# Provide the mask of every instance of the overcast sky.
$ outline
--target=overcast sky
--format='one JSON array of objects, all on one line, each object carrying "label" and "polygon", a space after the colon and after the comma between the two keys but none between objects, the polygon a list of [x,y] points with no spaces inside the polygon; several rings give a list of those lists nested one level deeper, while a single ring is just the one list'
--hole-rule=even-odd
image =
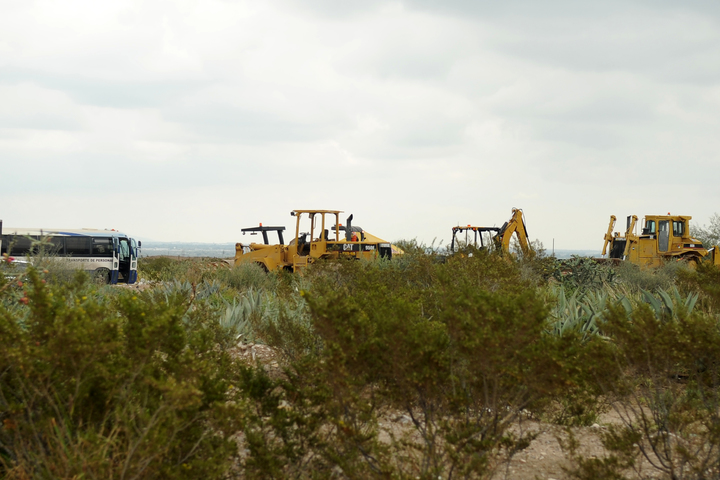
[{"label": "overcast sky", "polygon": [[190,1],[65,1],[0,0],[0,216],[6,226],[116,228],[144,240],[220,242],[243,241],[239,229],[259,223],[293,226],[292,209],[337,209],[354,214],[356,224],[387,240],[407,239],[448,244],[452,225],[502,225],[515,206],[524,210],[530,236],[558,249],[600,249],[611,213],[623,227],[625,215],[690,214],[699,225],[720,209],[720,5],[719,1],[488,1],[476,0],[340,1],[336,0]]}]

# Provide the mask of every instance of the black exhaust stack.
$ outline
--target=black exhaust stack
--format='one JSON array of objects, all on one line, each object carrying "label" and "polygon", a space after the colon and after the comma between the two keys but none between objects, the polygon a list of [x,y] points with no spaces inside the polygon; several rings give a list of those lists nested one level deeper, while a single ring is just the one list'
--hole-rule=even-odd
[{"label": "black exhaust stack", "polygon": [[347,241],[351,241],[352,235],[352,226],[353,214],[351,214],[346,220],[346,230],[345,228],[346,233],[345,235]]}]

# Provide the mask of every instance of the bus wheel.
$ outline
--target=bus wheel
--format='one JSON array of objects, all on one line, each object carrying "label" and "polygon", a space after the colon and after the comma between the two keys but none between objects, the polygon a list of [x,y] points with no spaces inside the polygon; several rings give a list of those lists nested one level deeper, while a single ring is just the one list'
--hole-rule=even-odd
[{"label": "bus wheel", "polygon": [[99,268],[94,271],[92,275],[93,279],[96,284],[110,284],[110,270],[106,268]]}]

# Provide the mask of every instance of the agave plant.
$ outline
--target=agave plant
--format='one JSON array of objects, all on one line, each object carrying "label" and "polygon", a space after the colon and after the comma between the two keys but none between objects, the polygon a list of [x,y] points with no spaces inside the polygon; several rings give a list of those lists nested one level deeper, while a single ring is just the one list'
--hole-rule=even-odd
[{"label": "agave plant", "polygon": [[174,294],[179,293],[183,295],[187,295],[199,300],[207,299],[213,295],[219,293],[222,287],[221,283],[214,279],[211,281],[203,280],[200,284],[196,285],[186,280],[183,281],[175,280],[168,282],[161,286],[159,290],[167,299]]},{"label": "agave plant", "polygon": [[663,289],[657,289],[657,297],[647,290],[642,290],[642,299],[654,310],[655,314],[658,318],[676,318],[680,315],[685,314],[690,314],[696,305],[699,296],[697,292],[688,294],[684,299],[675,285],[668,292]]},{"label": "agave plant", "polygon": [[568,296],[565,289],[560,285],[556,285],[550,290],[556,300],[550,314],[552,321],[549,328],[550,334],[561,335],[569,331],[574,330],[582,333],[583,340],[588,339],[590,335],[598,334],[609,302],[618,302],[629,315],[640,302],[648,303],[658,319],[676,318],[682,314],[690,314],[694,308],[698,299],[698,293],[692,293],[683,298],[676,286],[669,290],[657,289],[657,295],[643,289],[641,295],[630,296],[623,292],[609,287],[602,290],[585,291],[578,289]]},{"label": "agave plant", "polygon": [[608,298],[608,294],[602,291],[592,292],[584,292],[580,290],[574,290],[570,296],[566,295],[565,289],[561,286],[554,286],[552,292],[557,300],[550,315],[553,320],[550,326],[550,332],[559,336],[573,330],[581,332],[583,339],[587,339],[591,335],[598,333],[598,322],[606,308]]},{"label": "agave plant", "polygon": [[587,340],[591,335],[599,334],[601,325],[609,304],[619,303],[628,313],[632,312],[635,303],[621,287],[606,286],[603,290],[592,290],[574,289],[568,297],[566,288],[561,285],[555,285],[550,291],[556,301],[550,313],[551,322],[549,332],[556,335],[562,335],[567,332],[574,330],[581,333],[583,340]]},{"label": "agave plant", "polygon": [[256,292],[251,289],[246,291],[244,295],[238,298],[233,298],[231,302],[223,298],[225,309],[221,314],[219,321],[220,326],[235,333],[238,337],[248,341],[255,341],[255,337],[253,325],[253,320],[261,318],[265,309],[265,296],[260,292]]}]

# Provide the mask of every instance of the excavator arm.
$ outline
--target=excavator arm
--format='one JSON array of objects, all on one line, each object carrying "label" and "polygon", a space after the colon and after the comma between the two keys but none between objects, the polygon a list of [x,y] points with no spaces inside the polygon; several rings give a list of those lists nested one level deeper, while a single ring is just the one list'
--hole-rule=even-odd
[{"label": "excavator arm", "polygon": [[526,227],[521,209],[513,208],[511,219],[503,225],[498,233],[494,238],[496,245],[501,248],[503,253],[510,254],[510,244],[513,234],[516,234],[520,247],[524,255],[528,255],[532,252]]}]

